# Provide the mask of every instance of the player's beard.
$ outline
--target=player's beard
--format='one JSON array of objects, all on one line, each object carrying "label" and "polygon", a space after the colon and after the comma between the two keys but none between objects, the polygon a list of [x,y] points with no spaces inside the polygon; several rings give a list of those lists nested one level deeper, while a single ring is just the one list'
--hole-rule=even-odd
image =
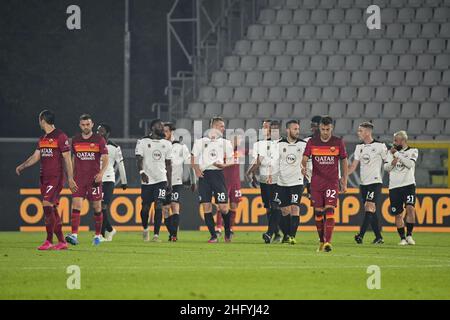
[{"label": "player's beard", "polygon": [[90,129],[86,129],[82,130],[83,134],[86,135],[90,135],[92,132],[92,130]]}]

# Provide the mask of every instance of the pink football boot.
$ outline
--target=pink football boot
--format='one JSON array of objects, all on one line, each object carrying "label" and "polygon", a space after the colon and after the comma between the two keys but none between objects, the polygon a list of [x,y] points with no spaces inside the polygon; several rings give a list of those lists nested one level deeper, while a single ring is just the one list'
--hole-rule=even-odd
[{"label": "pink football boot", "polygon": [[39,250],[51,250],[53,249],[53,245],[50,241],[46,240],[42,245],[37,248]]}]

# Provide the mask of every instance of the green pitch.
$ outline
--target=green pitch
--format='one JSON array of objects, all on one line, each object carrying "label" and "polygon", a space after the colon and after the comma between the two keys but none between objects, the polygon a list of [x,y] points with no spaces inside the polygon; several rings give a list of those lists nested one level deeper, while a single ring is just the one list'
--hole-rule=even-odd
[{"label": "green pitch", "polygon": [[[334,251],[330,253],[316,253],[316,233],[299,231],[297,245],[263,244],[260,233],[246,232],[237,233],[233,243],[208,244],[206,232],[181,232],[177,243],[143,243],[140,233],[119,232],[111,243],[103,243],[98,247],[91,246],[91,233],[80,234],[81,244],[66,251],[40,252],[35,249],[43,241],[44,233],[0,233],[0,299],[107,299],[111,298],[122,299],[450,299],[450,234],[415,233],[416,246],[397,247],[398,237],[395,233],[385,233],[386,244],[379,246],[371,246],[372,235],[368,234],[365,245],[355,245],[352,233],[336,233],[334,237]],[[66,283],[68,278],[67,269],[69,265],[78,265],[81,271],[81,290],[68,290]],[[369,265],[378,265],[381,271],[381,289],[368,290],[367,285]]]}]

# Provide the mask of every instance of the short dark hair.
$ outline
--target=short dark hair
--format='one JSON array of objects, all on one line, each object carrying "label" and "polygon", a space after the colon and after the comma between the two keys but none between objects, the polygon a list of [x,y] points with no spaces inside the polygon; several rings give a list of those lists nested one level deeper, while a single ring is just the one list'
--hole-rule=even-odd
[{"label": "short dark hair", "polygon": [[55,121],[55,114],[51,111],[46,109],[40,112],[39,117],[40,120],[44,120],[47,124],[52,125],[54,125]]},{"label": "short dark hair", "polygon": [[288,127],[292,124],[296,124],[299,125],[299,121],[295,120],[290,120],[286,122],[286,128],[290,128]]},{"label": "short dark hair", "polygon": [[169,128],[170,131],[175,131],[176,129],[176,127],[174,123],[170,122],[166,122],[165,121],[164,126]]},{"label": "short dark hair", "polygon": [[322,117],[320,115],[316,115],[311,118],[311,123],[317,124],[321,124],[320,123]]},{"label": "short dark hair", "polygon": [[109,135],[111,133],[111,129],[110,125],[109,125],[105,123],[101,123],[97,126],[99,127],[103,127],[106,131]]},{"label": "short dark hair", "polygon": [[366,122],[362,122],[359,126],[363,128],[365,128],[373,130],[374,126],[371,122],[367,121]]},{"label": "short dark hair", "polygon": [[271,121],[270,125],[272,126],[270,127],[275,126],[280,127],[280,122],[277,120],[273,120],[274,121]]},{"label": "short dark hair", "polygon": [[210,126],[214,125],[216,122],[220,121],[224,122],[224,119],[222,117],[218,116],[213,116],[215,117],[211,118],[210,122]]},{"label": "short dark hair", "polygon": [[330,116],[326,115],[327,116],[322,116],[320,122],[320,124],[325,125],[329,125],[333,124],[333,120]]},{"label": "short dark hair", "polygon": [[156,119],[152,120],[150,124],[150,127],[152,130],[155,124],[161,122],[162,124],[162,120],[158,118],[159,119]]},{"label": "short dark hair", "polygon": [[86,114],[82,114],[79,119],[80,121],[85,120],[92,120],[92,116],[90,114],[84,113]]}]

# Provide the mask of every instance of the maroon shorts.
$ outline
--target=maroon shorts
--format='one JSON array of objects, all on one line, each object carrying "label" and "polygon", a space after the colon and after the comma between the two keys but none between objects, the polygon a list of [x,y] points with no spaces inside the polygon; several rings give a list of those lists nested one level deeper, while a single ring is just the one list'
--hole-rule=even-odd
[{"label": "maroon shorts", "polygon": [[242,195],[241,192],[241,188],[240,184],[230,184],[232,185],[227,185],[227,191],[229,198],[230,203],[239,203],[241,200]]},{"label": "maroon shorts", "polygon": [[64,184],[64,176],[40,176],[40,188],[41,194],[43,198],[43,201],[47,201],[55,205],[59,205],[59,200],[60,194]]},{"label": "maroon shorts", "polygon": [[337,203],[339,195],[339,185],[338,184],[334,185],[330,185],[329,187],[315,189],[314,187],[311,187],[311,200],[313,208],[323,208],[329,206],[337,207]]},{"label": "maroon shorts", "polygon": [[75,179],[75,181],[78,187],[78,189],[74,194],[73,192],[72,197],[79,197],[87,199],[89,201],[101,201],[103,197],[102,194],[102,183],[98,184],[94,182],[92,182],[93,179],[89,181],[79,181]]}]

